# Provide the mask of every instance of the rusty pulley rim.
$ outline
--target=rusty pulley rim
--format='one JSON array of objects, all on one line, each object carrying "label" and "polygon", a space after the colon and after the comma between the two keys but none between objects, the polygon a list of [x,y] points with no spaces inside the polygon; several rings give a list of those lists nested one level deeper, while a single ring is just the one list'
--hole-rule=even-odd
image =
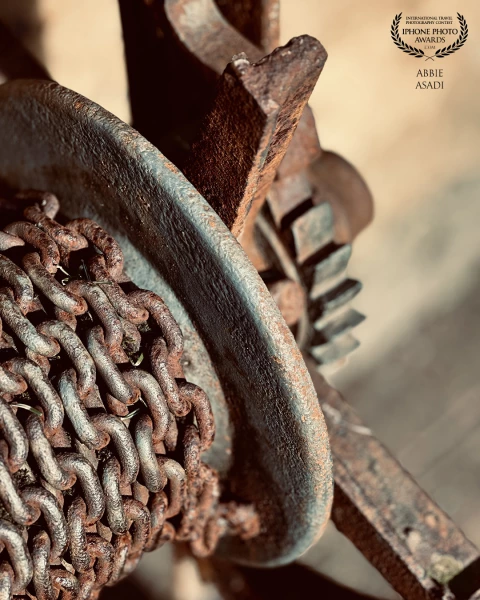
[{"label": "rusty pulley rim", "polygon": [[[70,218],[81,216],[93,217],[142,253],[151,271],[161,275],[188,312],[214,364],[226,399],[226,407],[214,406],[218,399],[212,398],[214,411],[227,412],[233,436],[228,475],[230,489],[257,507],[265,531],[250,542],[228,539],[221,543],[219,553],[230,558],[255,565],[277,565],[291,560],[307,549],[322,532],[329,515],[332,497],[331,463],[326,428],[311,381],[294,340],[262,281],[230,233],[207,203],[170,162],[132,128],[92,102],[56,84],[32,81],[15,81],[0,87],[0,179],[9,188],[49,189],[61,198],[64,213]],[[219,453],[223,453],[221,440],[231,432],[218,430]]]}]

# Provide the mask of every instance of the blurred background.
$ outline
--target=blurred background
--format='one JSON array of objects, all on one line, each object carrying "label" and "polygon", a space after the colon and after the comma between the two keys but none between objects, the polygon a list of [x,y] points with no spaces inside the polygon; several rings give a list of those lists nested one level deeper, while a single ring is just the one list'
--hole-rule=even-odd
[{"label": "blurred background", "polygon": [[[330,55],[311,101],[323,147],[338,152],[354,164],[366,178],[375,198],[376,214],[373,224],[356,240],[349,274],[363,282],[364,288],[354,305],[369,318],[357,330],[362,344],[344,368],[330,378],[378,436],[476,544],[480,545],[480,212],[480,3],[476,0],[372,0],[360,3],[356,0],[283,0],[281,7],[282,42],[305,32],[319,38]],[[124,120],[129,120],[126,80],[116,0],[1,0],[0,15],[46,65],[56,81],[91,98]],[[438,65],[444,69],[445,90],[415,90],[419,62],[399,51],[390,40],[390,23],[401,10],[410,14],[464,14],[469,26],[469,38],[464,48]],[[134,578],[112,592],[116,596],[136,594],[147,598],[216,599],[215,589],[201,583],[196,566],[185,556],[172,568],[171,548],[144,558]],[[383,598],[398,597],[341,535],[332,528],[302,561],[345,584]]]}]

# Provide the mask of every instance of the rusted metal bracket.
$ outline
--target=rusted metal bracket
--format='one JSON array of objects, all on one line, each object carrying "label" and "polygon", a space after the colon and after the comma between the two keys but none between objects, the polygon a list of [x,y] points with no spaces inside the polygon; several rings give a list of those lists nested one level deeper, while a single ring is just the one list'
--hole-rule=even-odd
[{"label": "rusted metal bracket", "polygon": [[[182,169],[192,141],[198,139],[201,122],[210,109],[215,95],[215,83],[235,55],[245,53],[249,61],[255,63],[278,46],[279,0],[266,0],[260,3],[247,0],[237,3],[208,0],[153,0],[147,3],[141,3],[134,0],[119,0],[122,18],[133,121],[134,126]],[[279,183],[272,187],[272,195],[290,186],[289,177],[302,178],[303,197],[290,196],[289,207],[295,207],[311,197],[314,204],[329,201],[338,217],[335,222],[337,243],[350,242],[371,221],[373,214],[372,199],[367,187],[356,171],[341,159],[326,152],[324,162],[311,110],[307,107],[286,155],[277,173]],[[326,184],[324,174],[333,162],[338,163],[334,169],[344,177],[348,171],[349,184],[355,191],[355,202],[349,193],[339,192],[339,187]],[[244,247],[253,247],[252,225],[246,227]],[[161,118],[168,113],[168,119]],[[313,174],[310,179],[307,170]]]},{"label": "rusted metal bracket", "polygon": [[330,387],[316,371],[311,361],[306,359],[327,422],[333,455],[335,490],[332,518],[337,528],[353,542],[362,553],[403,597],[409,600],[473,600],[480,591],[480,552],[455,524],[418,485],[411,476],[376,438],[336,390]]},{"label": "rusted metal bracket", "polygon": [[206,117],[199,140],[193,146],[184,170],[187,177],[209,202],[237,238],[243,230],[247,216],[252,224],[261,208],[291,141],[304,108],[321,72],[327,55],[318,41],[308,36],[302,36],[293,40],[284,47],[278,49],[257,63],[251,64],[245,54],[236,56],[224,72],[217,85],[217,91],[212,109]]},{"label": "rusted metal bracket", "polygon": [[[342,194],[351,205],[366,187],[345,160],[331,153],[321,153],[313,118],[306,103],[326,59],[326,54],[319,42],[303,35],[256,63],[250,64],[244,55],[235,58],[219,79],[212,107],[205,119],[199,139],[193,145],[183,170],[190,180],[215,209],[239,240],[253,264],[262,275],[288,323],[295,327],[297,342],[302,349],[308,347],[319,364],[340,362],[358,343],[350,332],[364,317],[346,306],[361,287],[357,281],[344,279],[345,266],[350,254],[349,246],[336,243],[337,238],[352,235],[352,223],[341,210],[338,216],[339,230],[335,231],[333,200]],[[339,176],[340,184],[326,173],[319,178],[316,189],[310,183],[308,170],[315,159],[321,161],[323,155]],[[262,211],[266,197],[269,205]]]}]

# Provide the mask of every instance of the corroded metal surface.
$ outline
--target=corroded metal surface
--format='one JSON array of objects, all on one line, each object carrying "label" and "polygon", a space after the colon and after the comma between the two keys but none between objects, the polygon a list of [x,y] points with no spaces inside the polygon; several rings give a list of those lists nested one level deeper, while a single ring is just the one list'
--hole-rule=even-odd
[{"label": "corroded metal surface", "polygon": [[[183,170],[187,177],[210,203],[241,243],[252,262],[267,283],[275,285],[275,289],[298,289],[286,303],[277,292],[276,298],[285,318],[296,330],[296,339],[301,349],[307,349],[321,367],[331,363],[339,364],[359,344],[350,332],[364,318],[347,305],[361,288],[358,282],[345,277],[346,263],[350,255],[350,245],[337,243],[338,239],[350,238],[357,232],[338,200],[342,192],[346,202],[362,197],[361,190],[370,198],[360,177],[338,156],[321,151],[315,131],[315,123],[306,103],[322,69],[326,54],[319,42],[307,36],[302,36],[279,48],[257,63],[251,64],[244,54],[235,57],[218,81],[212,108],[205,118],[199,139],[193,145]],[[328,167],[323,178],[311,165],[322,165],[334,163],[344,176],[329,175]],[[307,171],[311,167],[317,174],[317,186],[312,188]],[[266,196],[268,204],[260,215]]]},{"label": "corroded metal surface", "polygon": [[[304,108],[321,72],[327,54],[318,41],[308,36],[292,39],[286,46],[279,48],[257,63],[250,63],[246,54],[237,55],[225,70],[218,83],[212,110],[206,117],[200,138],[194,143],[184,170],[185,175],[210,203],[235,236],[245,235],[245,222],[248,216],[249,222],[253,223],[263,204],[300,119]],[[244,243],[244,247],[248,254],[252,244]]]},{"label": "corroded metal surface", "polygon": [[203,339],[214,363],[227,400],[227,408],[234,433],[228,482],[230,493],[254,504],[259,512],[262,528],[260,535],[248,541],[224,538],[219,551],[233,559],[253,564],[279,564],[291,560],[310,545],[321,533],[329,514],[331,498],[330,459],[324,421],[300,353],[266,288],[231,235],[213,211],[182,175],[136,132],[93,103],[55,84],[12,82],[0,88],[0,174],[3,184],[15,188],[48,188],[62,198],[62,207],[68,217],[93,216],[103,225],[128,236],[150,264],[161,273],[188,311]]},{"label": "corroded metal surface", "polygon": [[335,490],[332,519],[339,530],[348,537],[401,595],[408,600],[468,600],[474,598],[480,589],[480,552],[456,525],[431,499],[362,422],[353,409],[316,373],[312,363],[307,361],[327,423],[331,440],[334,470]]},{"label": "corroded metal surface", "polygon": [[[363,318],[347,304],[360,289],[358,282],[344,281],[346,262],[351,251],[347,243],[370,221],[372,209],[371,196],[359,174],[341,158],[321,150],[312,113],[306,103],[326,59],[326,53],[319,42],[307,36],[297,38],[260,61],[251,63],[259,52],[223,20],[213,2],[183,0],[156,7],[155,15],[162,15],[177,34],[169,44],[173,50],[179,42],[192,63],[188,66],[198,77],[197,92],[210,97],[215,89],[215,96],[192,148],[187,151],[203,111],[198,106],[195,118],[186,108],[183,113],[184,123],[197,121],[187,138],[178,130],[185,143],[183,156],[173,153],[187,177],[210,203],[241,243],[251,261],[268,282],[274,278],[276,287],[301,286],[302,292],[294,295],[299,305],[292,310],[291,303],[283,303],[284,315],[296,330],[296,337],[301,349],[308,348],[320,367],[330,363],[340,364],[358,344],[351,331]],[[274,228],[266,241],[263,234],[259,215],[267,195],[268,201],[264,216]],[[234,48],[247,50],[234,58],[222,75],[221,62],[228,59]],[[285,272],[283,256],[287,256],[297,274],[293,279]],[[131,94],[136,95],[136,82],[131,78]],[[155,43],[158,48],[166,43],[163,37]],[[215,77],[219,77],[216,88],[212,85]],[[135,55],[137,45],[130,50]],[[276,251],[282,245],[281,255]]]},{"label": "corroded metal surface", "polygon": [[[3,233],[21,242],[0,255],[0,275],[8,284],[0,290],[0,322],[8,328],[0,336],[0,426],[3,437],[1,465],[0,502],[14,526],[15,535],[27,538],[32,552],[21,546],[19,558],[10,552],[9,586],[19,594],[31,578],[37,598],[53,598],[56,584],[50,568],[65,559],[79,598],[96,596],[103,586],[112,585],[134,569],[142,554],[174,539],[188,542],[195,556],[212,554],[221,536],[239,534],[244,540],[259,534],[259,521],[253,507],[230,501],[222,504],[219,473],[205,463],[202,454],[213,445],[215,426],[211,405],[204,391],[183,378],[183,335],[164,301],[153,292],[136,289],[124,272],[124,255],[117,241],[91,219],[78,219],[62,224],[55,220],[60,203],[52,193],[30,192],[17,195],[13,201],[15,222],[3,226]],[[45,518],[46,530],[42,532],[41,515]],[[3,209],[2,221],[10,211]]]},{"label": "corroded metal surface", "polygon": [[[245,53],[249,61],[255,63],[279,46],[278,25],[279,6],[277,1],[253,2],[218,2],[221,12],[213,0],[175,0],[140,3],[133,0],[120,0],[134,126],[181,168],[187,158],[190,143],[197,138],[201,122],[209,110],[215,94],[215,84],[234,55]],[[335,211],[336,243],[350,242],[371,221],[373,214],[372,197],[365,183],[356,170],[342,159],[333,161],[330,152],[322,153],[311,110],[307,107],[301,119],[286,156],[278,170],[278,185],[273,185],[272,192],[285,186],[284,178],[295,174],[305,180],[304,185],[311,186],[309,196],[316,202],[329,202]],[[331,162],[335,162],[335,177],[330,172]],[[290,202],[291,210],[298,205],[293,197]],[[168,114],[168,119],[163,119],[162,114]]]}]

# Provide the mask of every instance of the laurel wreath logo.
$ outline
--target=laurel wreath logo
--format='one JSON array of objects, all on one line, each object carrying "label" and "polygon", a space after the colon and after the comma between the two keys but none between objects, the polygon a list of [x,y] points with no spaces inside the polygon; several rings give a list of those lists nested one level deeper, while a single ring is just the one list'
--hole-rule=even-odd
[{"label": "laurel wreath logo", "polygon": [[442,48],[437,50],[433,56],[426,55],[422,49],[409,45],[401,39],[399,32],[399,25],[402,17],[402,13],[399,13],[394,19],[391,28],[391,36],[396,46],[404,52],[417,58],[423,58],[426,60],[433,60],[437,58],[443,58],[452,54],[461,48],[465,43],[468,37],[468,27],[464,16],[457,13],[457,17],[460,25],[460,34],[456,41],[447,47]]}]

